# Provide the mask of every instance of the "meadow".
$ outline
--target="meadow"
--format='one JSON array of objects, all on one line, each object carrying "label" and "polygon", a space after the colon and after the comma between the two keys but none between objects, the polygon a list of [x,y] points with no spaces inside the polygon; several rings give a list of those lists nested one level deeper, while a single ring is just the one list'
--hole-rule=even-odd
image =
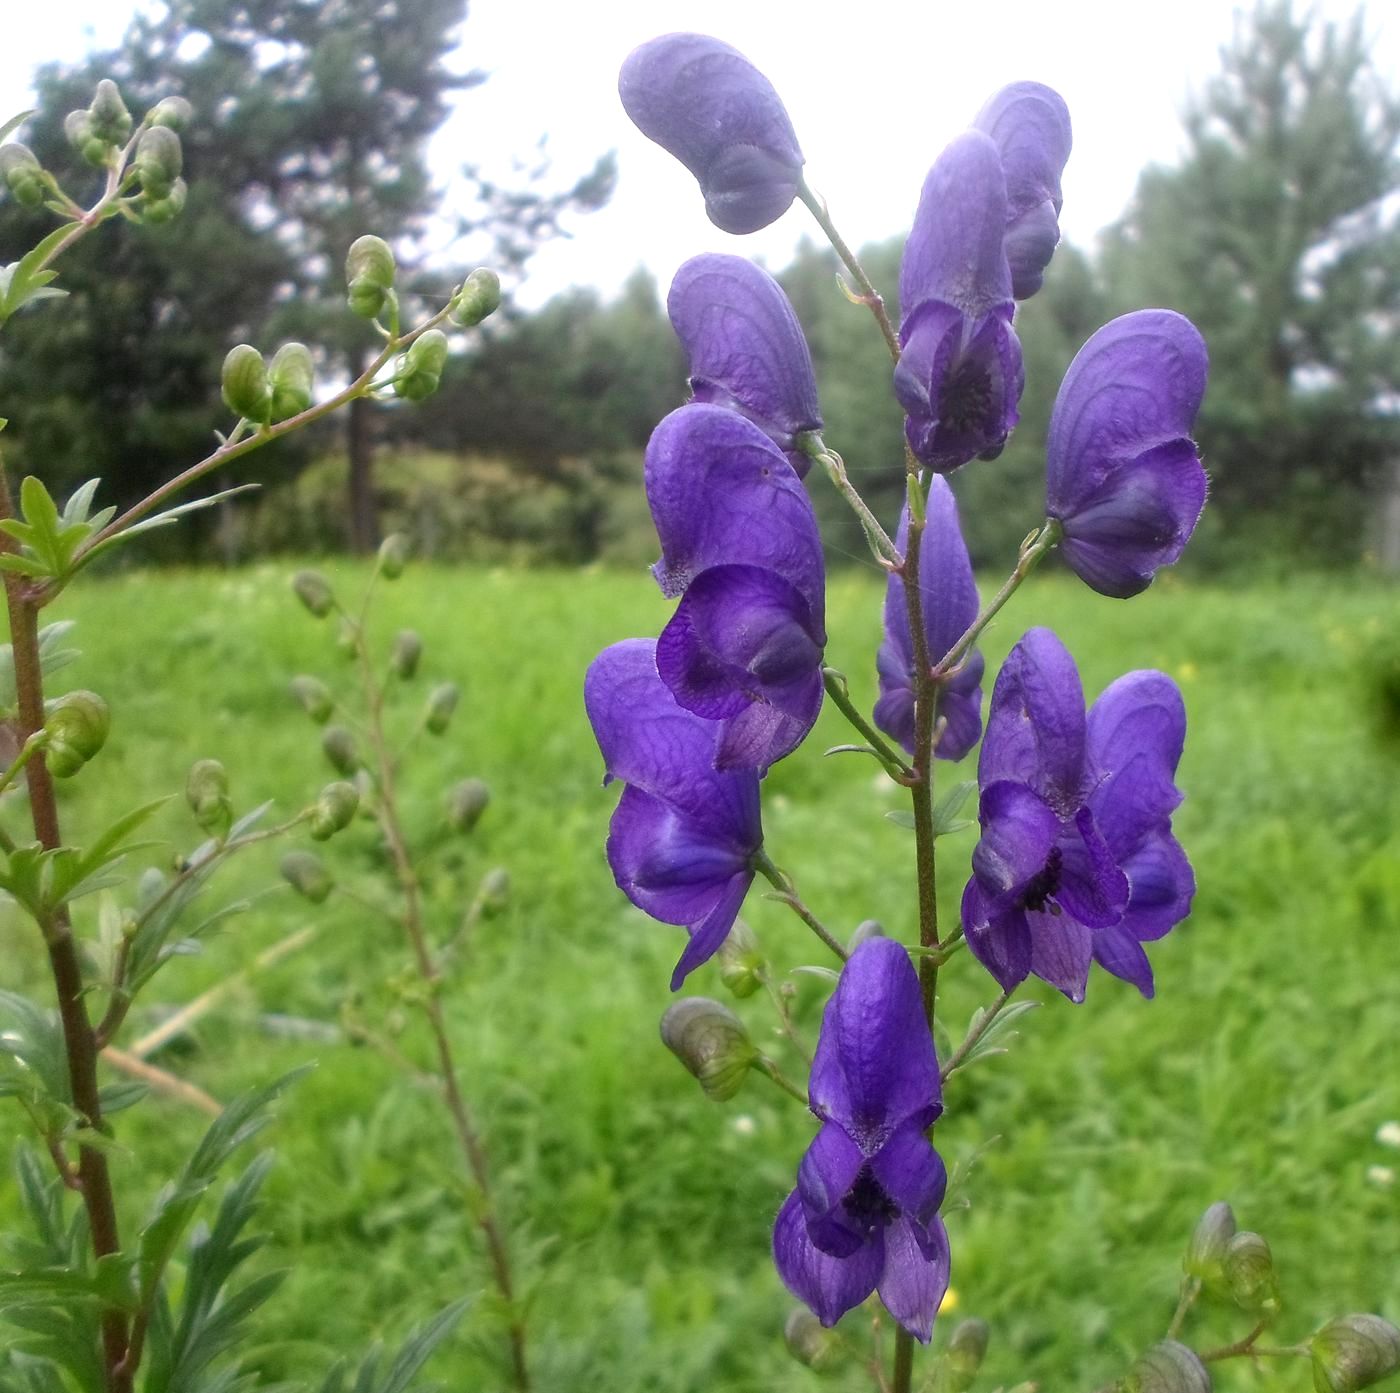
[{"label": "meadow", "polygon": [[[1033,582],[991,629],[984,647],[994,664],[1031,622],[1053,624],[1077,656],[1090,697],[1124,669],[1156,665],[1180,682],[1191,714],[1177,827],[1199,877],[1194,914],[1154,949],[1155,1001],[1097,971],[1080,1008],[1039,987],[1010,1052],[954,1079],[936,1138],[950,1165],[975,1159],[950,1225],[956,1310],[992,1323],[983,1388],[1033,1379],[1045,1390],[1096,1389],[1166,1331],[1186,1239],[1200,1211],[1222,1197],[1272,1244],[1287,1304],[1278,1333],[1294,1340],[1340,1310],[1400,1317],[1400,1159],[1375,1133],[1400,1117],[1400,625],[1394,588],[1364,579],[1204,586],[1167,576],[1128,606],[1053,574]],[[768,1260],[768,1227],[814,1127],[799,1105],[756,1075],[730,1104],[710,1104],[656,1037],[681,932],[651,924],[614,889],[601,852],[612,802],[581,706],[581,677],[594,652],[619,637],[657,632],[669,608],[643,573],[412,568],[381,594],[374,621],[382,636],[412,625],[426,644],[422,674],[402,698],[405,727],[431,680],[459,680],[465,698],[447,735],[417,746],[406,781],[411,835],[427,845],[429,906],[440,937],[452,933],[480,874],[499,864],[513,879],[509,906],[478,927],[447,991],[448,1012],[529,1290],[532,1358],[540,1390],[797,1391],[816,1381],[782,1349],[786,1296]],[[467,1295],[475,1304],[430,1371],[453,1390],[501,1387],[489,1278],[441,1109],[397,1063],[339,1031],[349,1009],[412,1061],[427,1060],[426,1038],[396,986],[405,958],[393,928],[345,897],[312,909],[277,881],[278,846],[237,861],[212,894],[253,902],[198,954],[169,966],[132,1022],[139,1032],[306,924],[319,926],[311,944],[242,984],[153,1061],[224,1100],[309,1059],[318,1067],[289,1093],[264,1141],[278,1153],[263,1218],[273,1240],[260,1262],[287,1272],[253,1361],[267,1379],[300,1378]],[[195,758],[223,760],[240,810],[267,799],[295,811],[329,778],[313,727],[286,694],[288,678],[304,670],[349,685],[331,627],[300,610],[283,567],[114,575],[58,602],[84,657],[59,682],[101,690],[115,712],[110,745],[67,795],[66,822],[77,843],[124,808],[178,788]],[[830,709],[805,747],[766,781],[766,846],[823,920],[844,936],[866,917],[912,938],[911,834],[883,814],[900,805],[868,759],[820,753],[849,736]],[[116,1181],[130,1225],[206,1124],[195,1109],[163,1098],[117,1117]],[[869,709],[881,588],[872,573],[845,573],[831,582],[829,655]],[[824,959],[796,917],[753,892],[744,915],[781,969]],[[943,973],[940,1014],[955,1036],[995,986],[966,954]],[[494,800],[470,841],[442,835],[441,793],[468,774],[487,780]],[[356,824],[324,852],[343,885],[368,892],[381,857],[370,824]],[[940,841],[942,913],[953,921],[975,832]],[[1310,1387],[1305,1365],[1254,1372],[1239,1361],[1220,1368],[1219,1389]],[[157,818],[156,864],[199,840],[179,798]],[[0,910],[5,957],[38,993],[41,950]],[[1186,1327],[1198,1348],[1244,1332],[1245,1317],[1213,1313]],[[813,1037],[827,984],[797,974],[797,1021]],[[761,995],[733,1005],[776,1052],[772,1013]],[[692,992],[726,997],[713,964],[691,979]],[[364,572],[333,564],[332,582],[352,594]],[[22,1117],[6,1107],[0,1149],[9,1153]],[[0,1192],[0,1224],[18,1223],[9,1178]],[[826,1378],[831,1388],[870,1386],[861,1369]]]}]

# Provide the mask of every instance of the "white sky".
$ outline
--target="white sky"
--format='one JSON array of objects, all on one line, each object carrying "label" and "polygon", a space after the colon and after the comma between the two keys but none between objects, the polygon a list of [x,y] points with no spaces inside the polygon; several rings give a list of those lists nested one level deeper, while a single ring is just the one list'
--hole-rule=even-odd
[{"label": "white sky", "polygon": [[[988,95],[1006,82],[1030,77],[1056,87],[1068,101],[1075,129],[1074,151],[1065,175],[1062,226],[1069,239],[1085,245],[1121,212],[1145,163],[1173,161],[1181,146],[1179,114],[1186,97],[1215,70],[1218,47],[1230,38],[1236,7],[1230,0],[1176,0],[1164,6],[1125,0],[1017,0],[956,4],[909,0],[857,0],[843,7],[811,0],[471,0],[460,66],[487,69],[490,80],[468,93],[438,138],[433,156],[446,186],[455,167],[470,158],[504,174],[546,134],[560,183],[585,171],[609,147],[619,152],[619,188],[606,210],[575,221],[573,239],[547,247],[533,262],[518,299],[535,305],[569,284],[592,283],[610,293],[640,260],[666,285],[678,263],[702,250],[724,250],[757,256],[775,269],[787,261],[800,236],[817,231],[800,205],[759,235],[736,239],[715,229],[704,216],[698,189],[684,168],[632,128],[616,97],[616,72],[629,49],[658,33],[688,28],[714,34],[739,48],[769,77],[785,101],[805,154],[809,181],[828,198],[837,225],[853,245],[906,229],[926,170],[945,143],[967,124]],[[30,71],[42,61],[77,58],[85,48],[112,46],[143,0],[0,0],[0,119],[26,105]],[[1400,20],[1373,4],[1369,24],[1377,63],[1394,80],[1400,73]],[[1356,7],[1348,0],[1316,0],[1315,11],[1344,18]]]}]

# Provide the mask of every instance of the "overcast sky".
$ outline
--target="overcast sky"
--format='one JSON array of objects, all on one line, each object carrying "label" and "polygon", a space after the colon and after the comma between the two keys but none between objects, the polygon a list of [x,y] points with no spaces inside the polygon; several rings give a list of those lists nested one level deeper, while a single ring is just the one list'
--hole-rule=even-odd
[{"label": "overcast sky", "polygon": [[[678,263],[701,250],[724,250],[758,256],[777,269],[813,224],[800,205],[760,235],[735,239],[708,224],[695,183],[681,166],[630,126],[616,98],[616,71],[629,49],[658,33],[687,28],[714,34],[739,48],[769,77],[785,101],[808,162],[808,181],[827,197],[844,237],[856,244],[907,229],[927,167],[998,86],[1024,77],[1049,83],[1066,97],[1074,123],[1074,151],[1065,174],[1062,226],[1068,238],[1085,245],[1121,212],[1145,163],[1174,161],[1181,149],[1180,112],[1187,97],[1215,70],[1218,48],[1230,38],[1237,8],[1227,0],[1180,0],[1154,7],[1123,0],[1001,0],[997,3],[939,4],[908,0],[859,0],[847,6],[782,0],[471,0],[460,65],[489,71],[487,83],[463,95],[458,111],[437,138],[433,159],[446,187],[453,170],[470,158],[504,174],[546,135],[560,183],[580,175],[608,148],[618,151],[619,185],[610,206],[573,224],[574,238],[545,249],[532,264],[521,298],[535,304],[570,283],[592,283],[610,292],[643,260],[665,286]],[[29,75],[37,64],[116,43],[130,16],[147,0],[48,0],[40,6],[0,0],[4,40],[0,58],[0,119],[27,104]],[[1392,76],[1400,71],[1400,21],[1374,5],[1368,23],[1378,64]],[[1319,0],[1313,8],[1328,17],[1346,17],[1355,7],[1347,0]]]}]

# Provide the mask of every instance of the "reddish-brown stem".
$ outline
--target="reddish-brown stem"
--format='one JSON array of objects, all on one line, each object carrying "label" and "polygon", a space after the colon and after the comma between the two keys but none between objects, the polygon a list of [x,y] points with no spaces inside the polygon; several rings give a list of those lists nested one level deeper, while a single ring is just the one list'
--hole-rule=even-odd
[{"label": "reddish-brown stem", "polygon": [[[59,906],[40,921],[56,991],[74,1106],[88,1128],[101,1130],[102,1118],[97,1078],[97,1047],[86,1004],[85,984],[67,910]],[[19,740],[26,741],[44,726],[44,702],[36,607],[24,598],[22,577],[7,571],[4,576],[18,705]],[[104,1152],[83,1144],[79,1150],[77,1180],[89,1220],[93,1253],[100,1258],[120,1251],[115,1201]],[[62,845],[54,784],[41,749],[32,754],[25,769],[33,827],[37,839],[47,851]],[[127,1347],[127,1322],[122,1312],[112,1307],[101,1316],[102,1341],[109,1388],[114,1393],[129,1393],[131,1371],[121,1371]],[[5,470],[0,462],[0,518],[15,516]],[[5,550],[16,550],[11,538],[0,540]],[[69,1183],[68,1172],[59,1173]]]}]

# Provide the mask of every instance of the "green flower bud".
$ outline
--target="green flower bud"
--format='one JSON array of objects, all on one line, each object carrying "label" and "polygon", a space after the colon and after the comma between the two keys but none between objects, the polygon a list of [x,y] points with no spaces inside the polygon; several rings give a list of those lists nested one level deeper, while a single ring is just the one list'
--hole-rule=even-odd
[{"label": "green flower bud", "polygon": [[279,869],[283,878],[301,896],[314,904],[321,904],[327,899],[334,887],[334,882],[320,858],[308,851],[292,851],[282,858]]},{"label": "green flower bud", "polygon": [[1222,1261],[1222,1268],[1226,1287],[1231,1297],[1245,1310],[1255,1312],[1276,1308],[1279,1303],[1279,1292],[1269,1244],[1261,1235],[1247,1230],[1233,1234],[1226,1245]]},{"label": "green flower bud", "polygon": [[329,689],[317,678],[307,675],[298,675],[291,680],[290,687],[291,693],[314,722],[322,726],[329,719],[334,707],[333,697]]},{"label": "green flower bud", "polygon": [[315,840],[324,841],[348,826],[353,819],[359,804],[359,793],[352,783],[338,781],[325,786],[314,808],[309,823],[310,834]]},{"label": "green flower bud", "polygon": [[27,207],[35,207],[43,202],[45,191],[42,168],[37,159],[26,146],[15,142],[0,145],[0,176],[11,193],[20,204]]},{"label": "green flower bud", "polygon": [[449,345],[445,334],[435,328],[424,332],[410,344],[408,351],[399,359],[394,386],[396,396],[412,401],[420,401],[433,394],[440,384],[441,376],[449,354]]},{"label": "green flower bud", "polygon": [[882,924],[878,920],[869,919],[861,922],[853,932],[848,944],[848,949],[851,953],[869,939],[885,936]]},{"label": "green flower bud", "polygon": [[92,691],[76,690],[45,703],[46,718],[44,729],[49,738],[44,757],[49,772],[57,778],[72,777],[103,748],[110,730],[110,711],[104,699]]},{"label": "green flower bud", "polygon": [[304,606],[314,617],[323,618],[329,614],[334,606],[334,594],[329,584],[321,573],[310,570],[303,570],[296,573],[292,580],[293,591]]},{"label": "green flower bud", "polygon": [[843,1361],[847,1351],[844,1342],[836,1332],[823,1327],[817,1317],[804,1307],[795,1307],[784,1322],[783,1337],[787,1349],[796,1361],[820,1374],[838,1366]]},{"label": "green flower bud", "polygon": [[726,1101],[737,1093],[750,1067],[759,1056],[742,1022],[723,1004],[708,998],[692,997],[672,1004],[663,1015],[660,1031],[663,1042],[699,1082],[706,1095],[714,1101]]},{"label": "green flower bud", "polygon": [[1333,1318],[1315,1334],[1310,1342],[1315,1393],[1356,1393],[1400,1371],[1400,1329],[1374,1314],[1354,1314]]},{"label": "green flower bud", "polygon": [[143,221],[152,224],[163,224],[172,220],[182,212],[186,204],[188,191],[186,183],[182,178],[177,178],[171,187],[169,194],[164,198],[146,201],[139,210]]},{"label": "green flower bud", "polygon": [[1211,1393],[1213,1385],[1206,1367],[1194,1352],[1178,1342],[1169,1340],[1152,1347],[1135,1362],[1121,1386],[1123,1393]]},{"label": "green flower bud", "polygon": [[406,681],[411,679],[417,672],[423,649],[421,637],[414,630],[401,630],[396,636],[390,657],[390,666],[397,677]]},{"label": "green flower bud", "polygon": [[228,408],[240,417],[265,425],[271,413],[272,395],[265,362],[260,352],[250,345],[240,344],[231,349],[224,361],[221,375],[222,397]]},{"label": "green flower bud", "polygon": [[378,561],[380,574],[387,580],[396,580],[402,575],[410,549],[409,539],[405,534],[395,532],[385,537],[379,548]]},{"label": "green flower bud", "polygon": [[133,120],[116,84],[109,79],[103,79],[98,84],[88,110],[91,120],[92,135],[109,145],[121,145],[129,138],[133,125]]},{"label": "green flower bud", "polygon": [[348,660],[354,660],[358,653],[359,626],[350,616],[343,616],[338,629],[336,639],[336,646],[340,653]]},{"label": "green flower bud", "polygon": [[720,977],[723,984],[736,998],[745,999],[761,989],[767,964],[759,948],[758,942],[749,925],[737,918],[718,953]]},{"label": "green flower bud", "polygon": [[148,128],[139,140],[133,161],[133,165],[144,194],[151,200],[160,200],[168,196],[175,181],[181,174],[183,157],[180,139],[173,129],[163,126]]},{"label": "green flower bud", "polygon": [[366,234],[357,239],[351,246],[347,255],[346,268],[349,307],[357,315],[370,319],[377,317],[383,310],[388,300],[388,293],[393,287],[396,271],[395,259],[391,248],[382,238]]},{"label": "green flower bud", "polygon": [[455,832],[469,833],[474,829],[490,802],[489,787],[481,779],[470,778],[460,781],[451,788],[446,797],[446,813],[448,824]]},{"label": "green flower bud", "polygon": [[193,108],[190,102],[182,96],[173,95],[162,99],[152,110],[149,116],[149,124],[153,127],[164,127],[180,133],[186,128],[193,116]]},{"label": "green flower bud", "polygon": [[424,719],[424,725],[428,732],[434,735],[442,735],[447,729],[460,698],[460,690],[456,683],[447,682],[439,684],[433,688],[428,697]]},{"label": "green flower bud", "polygon": [[495,271],[482,267],[475,270],[469,275],[451,305],[450,316],[452,323],[462,327],[474,327],[495,311],[501,303],[501,289],[499,277]]},{"label": "green flower bud", "polygon": [[971,1318],[960,1322],[954,1330],[943,1358],[942,1382],[935,1384],[940,1393],[966,1393],[973,1385],[986,1354],[989,1342],[989,1327],[981,1319]]},{"label": "green flower bud", "polygon": [[1213,1290],[1223,1290],[1225,1283],[1223,1265],[1227,1245],[1236,1232],[1236,1222],[1231,1205],[1218,1201],[1207,1209],[1193,1230],[1183,1261],[1183,1269],[1187,1275],[1198,1279]]},{"label": "green flower bud", "polygon": [[203,759],[196,762],[189,771],[185,791],[187,801],[200,828],[211,835],[221,839],[226,835],[231,825],[233,816],[226,770],[218,760]]},{"label": "green flower bud", "polygon": [[286,420],[307,410],[312,402],[314,373],[310,351],[303,343],[290,342],[279,348],[270,365],[268,377],[271,394],[271,419],[275,422]]},{"label": "green flower bud", "polygon": [[362,764],[354,736],[350,730],[341,725],[331,725],[326,727],[322,737],[322,749],[328,761],[337,772],[350,777]]},{"label": "green flower bud", "polygon": [[97,135],[91,114],[88,110],[76,110],[69,113],[64,122],[64,132],[71,146],[89,163],[102,168],[107,162],[112,146]]},{"label": "green flower bud", "polygon": [[489,871],[480,884],[478,891],[484,917],[491,918],[506,908],[509,899],[510,885],[509,871],[502,867],[497,867]]}]

